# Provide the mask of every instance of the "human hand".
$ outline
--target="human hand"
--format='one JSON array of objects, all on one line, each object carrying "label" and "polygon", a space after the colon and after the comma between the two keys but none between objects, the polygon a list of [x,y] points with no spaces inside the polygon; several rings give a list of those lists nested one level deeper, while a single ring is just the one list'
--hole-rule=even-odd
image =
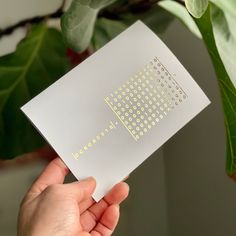
[{"label": "human hand", "polygon": [[63,184],[65,177],[69,171],[60,158],[56,158],[48,165],[32,186],[26,195],[21,205],[18,220],[18,236],[38,236],[36,235],[45,236],[59,235],[68,236],[110,236],[116,227],[119,217],[119,204],[128,196],[129,188],[127,184],[123,182],[118,184],[101,200],[97,204],[91,197],[96,185],[95,181],[92,177],[82,181],[65,184]]}]

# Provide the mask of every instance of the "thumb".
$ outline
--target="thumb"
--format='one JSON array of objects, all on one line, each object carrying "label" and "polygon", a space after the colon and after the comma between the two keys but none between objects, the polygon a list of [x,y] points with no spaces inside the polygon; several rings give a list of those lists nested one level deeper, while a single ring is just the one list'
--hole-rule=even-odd
[{"label": "thumb", "polygon": [[96,186],[96,182],[94,178],[92,177],[90,177],[83,180],[79,181],[77,181],[72,183],[66,184],[64,185],[65,189],[65,191],[70,193],[71,194],[76,198],[78,202],[80,202],[87,199],[91,196],[94,191]]}]

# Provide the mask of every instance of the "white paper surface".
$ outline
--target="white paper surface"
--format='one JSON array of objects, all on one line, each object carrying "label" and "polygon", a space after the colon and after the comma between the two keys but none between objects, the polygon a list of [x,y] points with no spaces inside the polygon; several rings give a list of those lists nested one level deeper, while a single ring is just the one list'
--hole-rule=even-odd
[{"label": "white paper surface", "polygon": [[94,54],[22,107],[23,111],[35,126],[56,151],[70,169],[77,179],[82,179],[93,175],[97,181],[97,187],[93,196],[97,202],[117,183],[123,179],[196,115],[210,103],[207,97],[177,59],[159,38],[146,26],[142,22],[138,21]]}]

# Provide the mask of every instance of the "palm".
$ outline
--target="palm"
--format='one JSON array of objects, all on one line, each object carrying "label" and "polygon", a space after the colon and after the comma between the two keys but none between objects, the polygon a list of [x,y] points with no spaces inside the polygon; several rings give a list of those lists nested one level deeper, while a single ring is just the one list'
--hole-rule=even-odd
[{"label": "palm", "polygon": [[[68,172],[67,168],[59,158],[56,158],[49,164],[30,189],[22,205],[19,222],[19,229],[22,233],[22,235],[29,231],[41,231],[43,228],[45,232],[52,232],[52,230],[56,229],[63,235],[94,236],[107,236],[111,235],[118,222],[119,216],[119,209],[118,205],[128,196],[128,185],[122,182],[118,184],[101,200],[97,203],[92,199],[91,195],[95,188],[95,181],[92,179],[85,181],[75,182],[67,184],[63,184],[65,176]],[[34,225],[31,221],[31,218],[36,219]],[[45,224],[45,222],[50,222],[49,224]],[[44,233],[44,235],[52,235],[48,234]]]}]

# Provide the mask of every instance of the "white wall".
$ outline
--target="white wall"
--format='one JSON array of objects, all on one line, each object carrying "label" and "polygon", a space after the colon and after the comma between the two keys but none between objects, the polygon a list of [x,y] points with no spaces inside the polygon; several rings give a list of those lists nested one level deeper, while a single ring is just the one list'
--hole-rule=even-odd
[{"label": "white wall", "polygon": [[226,142],[222,108],[215,74],[207,52],[201,40],[198,40],[179,24],[175,23],[168,30],[165,35],[165,40],[168,45],[175,53],[209,97],[212,104],[172,138],[164,147],[164,157],[166,173],[168,212],[169,227],[171,236],[210,236],[208,235],[221,236],[225,235],[230,236],[235,235],[236,203],[236,182],[233,182],[225,173]]}]

